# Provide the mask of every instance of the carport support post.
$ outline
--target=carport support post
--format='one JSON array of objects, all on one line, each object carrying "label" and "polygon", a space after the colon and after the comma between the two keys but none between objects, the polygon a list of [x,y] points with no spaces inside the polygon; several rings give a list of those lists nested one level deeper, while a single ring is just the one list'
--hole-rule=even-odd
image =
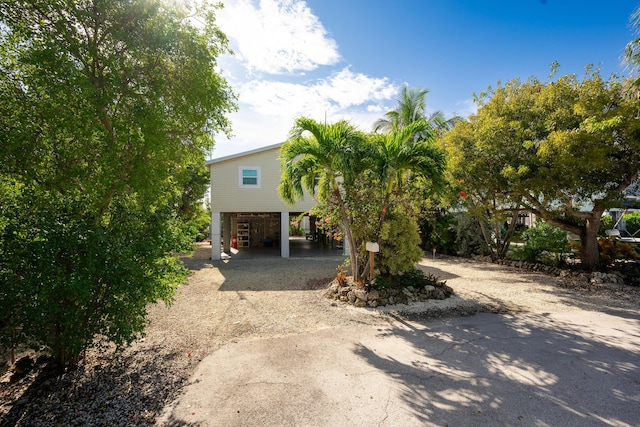
[{"label": "carport support post", "polygon": [[289,258],[289,212],[281,212],[281,219],[280,223],[281,227],[280,233],[280,237],[281,257],[284,258]]},{"label": "carport support post", "polygon": [[221,216],[220,212],[212,212],[211,217],[211,241],[212,247],[211,260],[221,260]]},{"label": "carport support post", "polygon": [[232,231],[231,227],[232,223],[231,218],[232,215],[229,213],[223,213],[223,224],[222,228],[223,240],[223,250],[227,255],[231,254],[231,247]]}]

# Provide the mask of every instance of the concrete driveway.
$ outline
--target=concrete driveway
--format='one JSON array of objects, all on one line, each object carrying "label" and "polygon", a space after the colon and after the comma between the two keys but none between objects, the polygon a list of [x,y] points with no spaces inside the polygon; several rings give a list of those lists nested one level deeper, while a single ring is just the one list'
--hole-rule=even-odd
[{"label": "concrete driveway", "polygon": [[304,334],[244,341],[227,345],[203,360],[179,400],[165,410],[159,425],[231,426],[640,426],[640,317],[623,311],[607,313],[572,311],[567,313],[503,315],[484,313],[470,317],[435,320],[395,320],[390,327],[356,326],[324,329]]}]

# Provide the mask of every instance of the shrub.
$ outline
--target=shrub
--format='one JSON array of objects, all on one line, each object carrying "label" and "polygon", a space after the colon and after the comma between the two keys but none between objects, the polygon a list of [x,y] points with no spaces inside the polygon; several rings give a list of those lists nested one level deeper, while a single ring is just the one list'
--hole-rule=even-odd
[{"label": "shrub", "polygon": [[625,214],[623,217],[626,223],[626,229],[632,236],[640,230],[640,212],[635,212]]},{"label": "shrub", "polygon": [[409,270],[414,269],[417,262],[423,258],[424,254],[418,245],[420,244],[420,237],[416,221],[405,215],[397,214],[387,218],[382,229],[380,244],[380,251],[376,256],[375,264],[383,277],[388,277],[392,275],[396,275]]},{"label": "shrub", "polygon": [[487,247],[482,235],[482,231],[478,222],[472,215],[464,214],[458,218],[456,230],[456,238],[455,243],[457,246],[457,250],[460,255],[467,256],[482,254],[487,253]]},{"label": "shrub", "polygon": [[430,252],[435,248],[438,253],[452,254],[456,254],[456,228],[458,222],[454,216],[449,213],[437,211],[435,217],[430,221],[423,219],[420,223],[420,230],[422,237],[422,246],[425,251]]},{"label": "shrub", "polygon": [[606,265],[611,265],[617,260],[635,260],[640,259],[640,254],[637,250],[638,247],[635,245],[619,241],[613,238],[601,238],[598,242],[601,262]]},{"label": "shrub", "polygon": [[424,286],[423,283],[425,280],[425,275],[423,271],[419,269],[415,268],[410,270],[409,270],[395,276],[394,277],[394,284],[399,287],[414,286]]},{"label": "shrub", "polygon": [[[529,262],[542,262],[557,265],[562,264],[565,260],[566,255],[568,251],[567,233],[557,227],[551,225],[542,221],[538,221],[533,227],[524,231],[521,235],[524,245],[513,250],[514,257]],[[551,255],[545,257],[545,253]]]},{"label": "shrub", "polygon": [[602,236],[606,236],[606,231],[612,229],[614,225],[614,222],[612,216],[608,215],[604,215],[601,217],[601,221],[599,231],[599,235]]}]

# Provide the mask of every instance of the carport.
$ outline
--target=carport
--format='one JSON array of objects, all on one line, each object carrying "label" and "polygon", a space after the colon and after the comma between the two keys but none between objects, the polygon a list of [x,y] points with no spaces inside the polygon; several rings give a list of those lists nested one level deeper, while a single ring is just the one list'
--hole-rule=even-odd
[{"label": "carport", "polygon": [[297,219],[315,207],[316,201],[309,194],[293,206],[285,204],[278,195],[277,189],[281,173],[279,155],[279,150],[282,144],[277,144],[217,159],[210,160],[206,164],[210,171],[212,220],[211,224],[212,260],[219,260],[226,257],[238,257],[279,256],[286,258],[292,256],[308,256],[328,251],[341,252],[340,245],[325,236],[319,236],[314,232],[306,236],[290,238],[290,227],[292,219]]}]

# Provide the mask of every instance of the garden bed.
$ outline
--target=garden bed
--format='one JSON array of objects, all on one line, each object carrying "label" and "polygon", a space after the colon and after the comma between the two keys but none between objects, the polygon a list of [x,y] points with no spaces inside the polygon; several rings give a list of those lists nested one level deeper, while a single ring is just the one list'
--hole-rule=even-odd
[{"label": "garden bed", "polygon": [[443,300],[455,294],[454,291],[443,281],[434,280],[431,284],[411,286],[395,287],[391,287],[380,289],[368,289],[351,281],[341,284],[336,278],[325,291],[323,295],[327,298],[344,302],[359,307],[375,307],[399,304],[409,304],[413,302],[418,302],[430,300]]}]

